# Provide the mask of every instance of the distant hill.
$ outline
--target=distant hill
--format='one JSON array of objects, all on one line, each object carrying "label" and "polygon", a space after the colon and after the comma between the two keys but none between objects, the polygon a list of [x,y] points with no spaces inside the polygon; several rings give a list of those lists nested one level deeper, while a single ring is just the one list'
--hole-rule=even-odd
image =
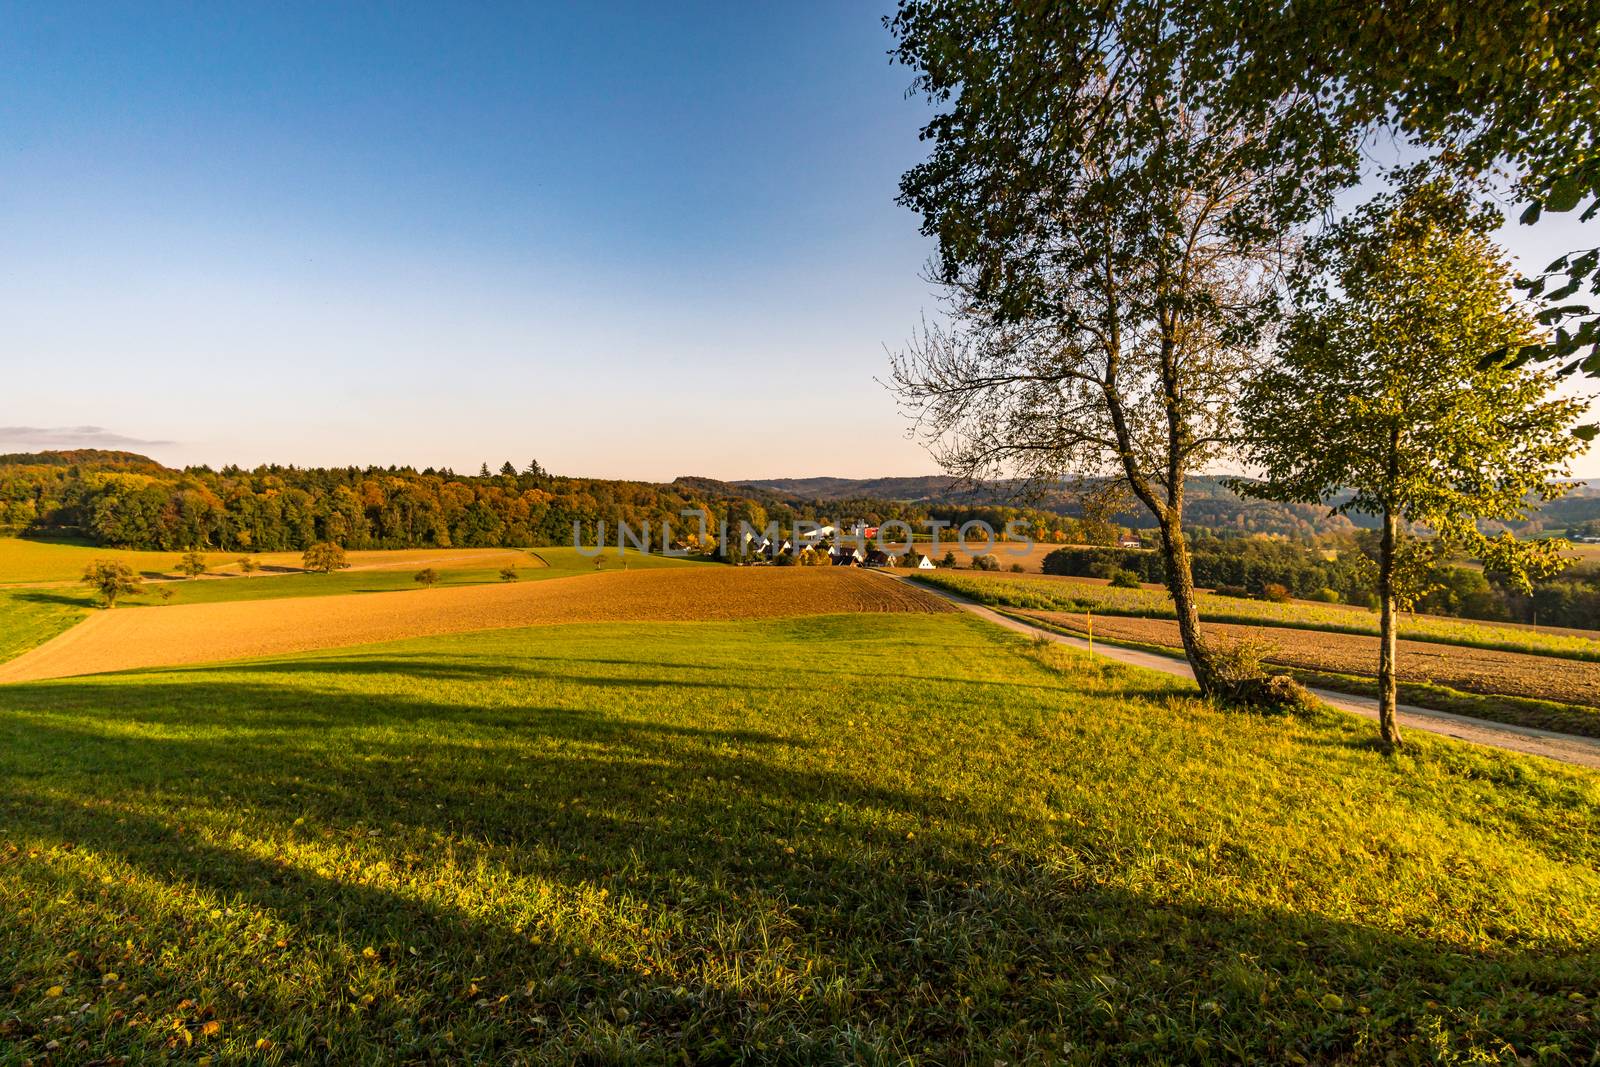
[{"label": "distant hill", "polygon": [[152,473],[171,471],[150,457],[127,451],[92,449],[74,449],[70,450],[51,450],[33,453],[20,453],[0,454],[0,466],[40,466],[63,467],[81,466],[99,469],[118,469]]},{"label": "distant hill", "polygon": [[[824,503],[876,499],[930,505],[1004,505],[1036,507],[1069,515],[1082,515],[1077,492],[1065,482],[1030,494],[1020,482],[1002,480],[960,485],[946,475],[857,479],[832,477],[751,479],[733,485]],[[1242,498],[1216,476],[1196,476],[1187,480],[1185,518],[1190,525],[1221,532],[1303,535],[1348,531],[1358,528],[1376,528],[1378,520],[1362,514],[1334,515],[1326,505],[1283,504]],[[1521,532],[1558,531],[1587,520],[1600,519],[1600,488],[1581,483],[1566,497],[1542,506],[1532,522],[1515,526]],[[1143,509],[1131,508],[1112,516],[1116,523],[1135,528],[1149,528],[1153,522]]]}]

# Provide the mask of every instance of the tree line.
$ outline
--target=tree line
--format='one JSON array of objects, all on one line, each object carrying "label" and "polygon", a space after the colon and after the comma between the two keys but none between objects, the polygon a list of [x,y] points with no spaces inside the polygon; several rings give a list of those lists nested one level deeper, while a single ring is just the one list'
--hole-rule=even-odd
[{"label": "tree line", "polygon": [[990,505],[956,508],[876,500],[818,502],[742,493],[738,487],[706,479],[683,479],[665,484],[555,476],[534,461],[519,470],[508,461],[495,472],[484,465],[475,476],[430,468],[306,468],[279,466],[168,469],[140,455],[87,451],[0,456],[0,527],[13,533],[77,535],[106,546],[154,550],[299,551],[323,542],[351,549],[571,545],[575,524],[591,545],[603,522],[613,545],[619,524],[659,533],[668,522],[681,543],[700,526],[686,511],[703,516],[711,538],[694,537],[692,547],[708,553],[719,550],[714,535],[725,520],[734,530],[742,520],[759,529],[773,521],[790,530],[795,522],[905,521],[917,528],[930,517],[956,524],[978,518],[998,529],[1020,518],[1039,540],[1115,542],[1121,527],[1031,508]]},{"label": "tree line", "polygon": [[[1190,562],[1195,583],[1224,595],[1273,600],[1300,599],[1373,608],[1380,605],[1377,560],[1380,548],[1377,531],[1362,531],[1352,536],[1324,538],[1312,543],[1197,535],[1191,539]],[[1421,576],[1405,606],[1418,613],[1490,621],[1506,621],[1600,630],[1600,565],[1579,563],[1555,576],[1534,579],[1526,588],[1513,578],[1487,568],[1449,560],[1433,562]],[[1046,555],[1042,569],[1048,574],[1115,579],[1124,575],[1138,582],[1166,584],[1166,558],[1158,551],[1068,546]]]}]

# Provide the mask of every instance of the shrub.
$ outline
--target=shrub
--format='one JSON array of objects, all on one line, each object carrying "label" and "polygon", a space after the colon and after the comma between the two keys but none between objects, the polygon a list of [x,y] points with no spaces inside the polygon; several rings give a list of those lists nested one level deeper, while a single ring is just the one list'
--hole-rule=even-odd
[{"label": "shrub", "polygon": [[1304,686],[1286,674],[1268,674],[1262,660],[1271,646],[1261,639],[1247,638],[1238,641],[1209,643],[1208,648],[1216,674],[1219,694],[1224,701],[1253,710],[1279,714],[1313,717],[1321,713],[1322,705]]},{"label": "shrub", "polygon": [[439,575],[437,571],[430,567],[418,571],[414,576],[414,581],[426,587],[430,588],[439,580]]},{"label": "shrub", "polygon": [[955,568],[957,565],[957,560],[953,551],[947,551],[940,562],[940,566],[947,568]]},{"label": "shrub", "polygon": [[1024,573],[1026,568],[1020,563],[1011,563],[1009,570],[1014,573]]},{"label": "shrub", "polygon": [[773,565],[778,566],[797,566],[799,561],[795,553],[787,551],[778,553],[772,558]]},{"label": "shrub", "polygon": [[992,553],[985,553],[971,556],[971,565],[973,569],[984,571],[1000,571],[1000,563],[997,557]]},{"label": "shrub", "polygon": [[1311,594],[1308,599],[1321,603],[1335,604],[1340,603],[1342,599],[1338,591],[1327,587],[1325,587]]},{"label": "shrub", "polygon": [[208,570],[208,565],[203,554],[197,551],[190,551],[182,556],[177,566],[177,570],[192,580]]},{"label": "shrub", "polygon": [[1109,583],[1112,588],[1129,589],[1138,589],[1142,587],[1139,575],[1126,569],[1117,569],[1109,575]]},{"label": "shrub", "polygon": [[515,581],[517,577],[517,572],[514,566],[505,566],[499,572],[499,576],[502,581],[507,582]]},{"label": "shrub", "polygon": [[1243,599],[1252,599],[1251,595],[1244,587],[1235,585],[1223,585],[1213,589],[1214,595]]},{"label": "shrub", "polygon": [[1261,589],[1261,598],[1274,603],[1284,603],[1291,599],[1289,588],[1280,583],[1274,582],[1266,582]]}]

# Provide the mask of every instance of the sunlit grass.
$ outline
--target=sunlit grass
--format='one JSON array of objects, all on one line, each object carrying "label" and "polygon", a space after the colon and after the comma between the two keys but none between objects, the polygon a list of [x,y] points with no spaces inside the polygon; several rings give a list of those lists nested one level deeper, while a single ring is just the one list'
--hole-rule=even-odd
[{"label": "sunlit grass", "polygon": [[[115,610],[200,603],[416,590],[414,562],[445,550],[405,550],[394,554],[362,553],[356,557],[369,564],[395,558],[403,565],[373,569],[351,569],[328,574],[292,573],[145,581],[138,592],[121,598]],[[438,573],[437,587],[502,582],[501,569],[514,567],[516,581],[546,580],[627,569],[704,565],[700,561],[641,554],[630,549],[620,558],[613,548],[597,561],[569,548],[552,548],[495,550],[493,565],[487,567],[473,558],[430,564]],[[87,588],[69,583],[44,586],[0,587],[0,662],[15,657],[61,633],[98,608],[98,600]],[[172,553],[133,553],[144,558],[134,565],[159,568],[175,566],[178,556]],[[106,551],[84,558],[125,558],[129,552]],[[238,556],[231,555],[214,562],[218,568],[230,568]],[[18,543],[15,539],[0,539],[0,556]],[[287,553],[278,565],[290,566]]]},{"label": "sunlit grass", "polygon": [[600,1059],[912,1062],[1382,1060],[1387,1056],[1577,1059],[1589,1047],[1600,958],[1600,786],[1592,774],[1427,739],[1396,762],[1370,750],[1366,723],[1264,719],[1207,708],[1175,681],[1036,646],[961,616],[843,616],[764,624],[604,625],[477,633],[258,663],[0,687],[0,1061],[42,1057],[48,1041],[84,1059],[174,1052],[269,1061]]},{"label": "sunlit grass", "polygon": [[[1058,578],[1018,578],[1007,576],[984,576],[937,571],[911,573],[913,580],[956,592],[985,604],[1038,611],[1090,611],[1103,614],[1153,618],[1173,618],[1171,597],[1162,589],[1128,589]],[[1399,635],[1406,639],[1587,660],[1600,660],[1600,640],[1579,636],[1420,615],[1404,615],[1399,622]],[[1379,625],[1376,613],[1351,608],[1301,602],[1280,603],[1200,593],[1198,599],[1201,620],[1311,629],[1357,634],[1377,634]]]}]

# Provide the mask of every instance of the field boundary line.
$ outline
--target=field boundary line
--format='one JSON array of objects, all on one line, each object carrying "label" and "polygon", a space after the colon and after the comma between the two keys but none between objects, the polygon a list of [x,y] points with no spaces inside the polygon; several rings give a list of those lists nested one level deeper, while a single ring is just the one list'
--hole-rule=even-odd
[{"label": "field boundary line", "polygon": [[[1587,768],[1600,769],[1600,739],[1511,724],[1505,724],[1401,703],[1397,708],[1400,722],[1406,727],[1471,743],[1550,759]],[[1008,615],[946,589],[931,584],[911,583],[1007,630],[1028,636],[1042,636],[1054,642],[1127,664],[1191,680],[1193,672],[1182,657],[1101,643],[1092,649],[1088,642]],[[1368,719],[1377,720],[1377,700],[1337,692],[1317,687],[1309,687],[1311,693],[1329,706]],[[904,577],[880,571],[887,580],[906,582]]]}]

